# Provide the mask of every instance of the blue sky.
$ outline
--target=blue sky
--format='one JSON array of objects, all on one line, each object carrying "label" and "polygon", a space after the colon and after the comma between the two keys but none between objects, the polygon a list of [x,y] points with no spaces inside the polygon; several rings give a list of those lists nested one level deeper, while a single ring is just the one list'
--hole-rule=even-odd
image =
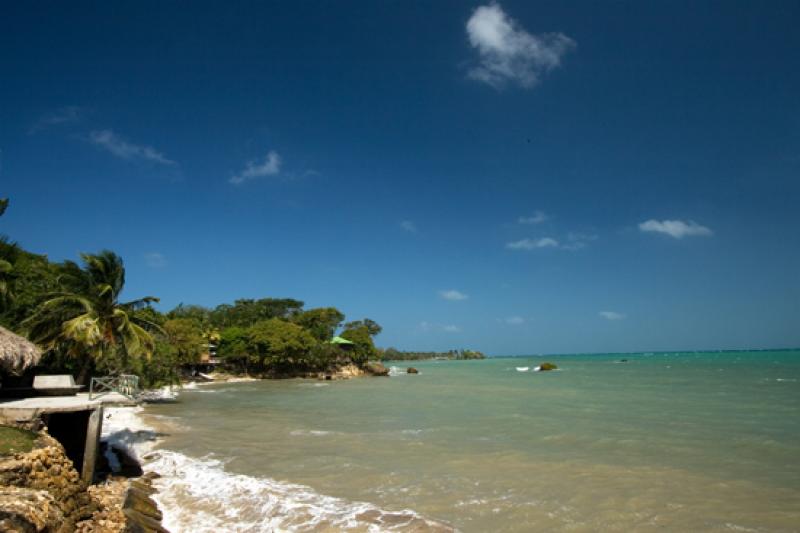
[{"label": "blue sky", "polygon": [[0,12],[0,194],[13,200],[0,229],[27,248],[60,260],[109,247],[124,257],[128,270],[127,296],[157,295],[166,310],[181,302],[211,306],[243,297],[297,297],[311,306],[336,305],[352,319],[372,317],[385,327],[377,343],[404,349],[474,348],[497,354],[800,346],[800,42],[798,2],[703,2],[355,2],[211,3],[163,2],[4,3]]}]

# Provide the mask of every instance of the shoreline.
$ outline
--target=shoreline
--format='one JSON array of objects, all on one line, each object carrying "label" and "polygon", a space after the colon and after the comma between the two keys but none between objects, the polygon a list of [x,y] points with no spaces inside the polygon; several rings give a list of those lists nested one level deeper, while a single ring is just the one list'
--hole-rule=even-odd
[{"label": "shoreline", "polygon": [[[175,450],[161,447],[165,436],[179,427],[178,423],[164,420],[148,412],[147,402],[139,406],[107,409],[102,440],[115,448],[121,448],[138,462],[145,476],[152,476],[152,486],[158,491],[151,495],[163,515],[162,525],[172,533],[209,533],[221,531],[254,531],[323,529],[371,531],[400,530],[454,532],[455,528],[443,522],[424,517],[410,509],[390,511],[368,502],[348,500],[323,494],[308,486],[264,477],[233,473],[226,470],[225,459],[212,456],[191,457]],[[190,386],[170,391],[168,386],[158,390],[153,398],[169,396],[171,402],[186,389],[216,384],[250,383],[268,378],[235,378],[209,382],[190,382]],[[260,507],[260,515],[242,509]]]}]

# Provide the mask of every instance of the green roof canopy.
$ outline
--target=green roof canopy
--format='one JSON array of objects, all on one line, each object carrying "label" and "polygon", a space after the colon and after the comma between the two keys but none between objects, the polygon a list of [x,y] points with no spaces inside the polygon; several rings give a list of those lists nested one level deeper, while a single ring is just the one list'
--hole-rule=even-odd
[{"label": "green roof canopy", "polygon": [[332,343],[330,344],[347,345],[354,345],[355,343],[339,336],[336,336],[328,342]]}]

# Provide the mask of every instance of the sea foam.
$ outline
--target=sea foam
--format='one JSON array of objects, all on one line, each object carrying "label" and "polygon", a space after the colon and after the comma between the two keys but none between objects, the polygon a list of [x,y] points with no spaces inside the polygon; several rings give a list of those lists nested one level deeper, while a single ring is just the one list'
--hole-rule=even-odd
[{"label": "sea foam", "polygon": [[[227,472],[223,460],[212,457],[194,458],[175,451],[156,448],[161,439],[159,431],[146,423],[142,416],[144,407],[106,409],[102,438],[115,447],[124,449],[139,460],[146,472],[152,471],[162,475],[153,482],[159,492],[153,495],[164,515],[163,524],[172,533],[252,532],[308,531],[456,531],[451,526],[425,518],[411,510],[389,511],[369,503],[351,501],[321,494],[306,486],[271,479]],[[158,418],[158,423],[173,424],[171,420]]]}]

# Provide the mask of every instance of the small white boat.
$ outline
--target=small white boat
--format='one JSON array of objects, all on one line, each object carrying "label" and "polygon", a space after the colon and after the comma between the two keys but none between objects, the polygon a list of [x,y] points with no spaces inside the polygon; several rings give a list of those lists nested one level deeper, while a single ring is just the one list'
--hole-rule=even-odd
[{"label": "small white boat", "polygon": [[516,370],[519,372],[527,372],[529,369],[529,367],[516,367]]}]

